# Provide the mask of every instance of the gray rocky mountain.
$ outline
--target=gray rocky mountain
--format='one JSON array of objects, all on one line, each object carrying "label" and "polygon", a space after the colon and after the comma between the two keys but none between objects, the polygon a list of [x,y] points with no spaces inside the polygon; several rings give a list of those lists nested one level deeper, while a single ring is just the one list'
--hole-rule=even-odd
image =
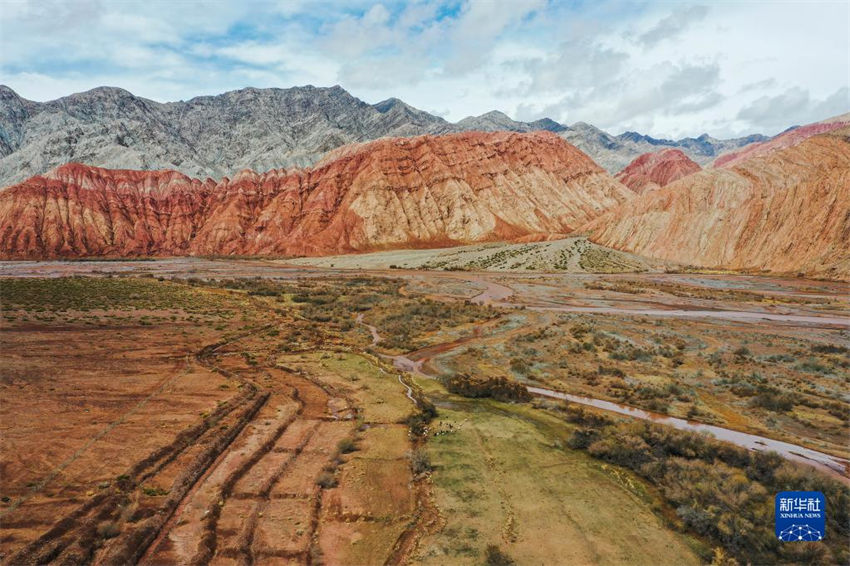
[{"label": "gray rocky mountain", "polygon": [[550,119],[546,118],[532,122],[522,122],[516,121],[500,111],[494,110],[476,117],[470,116],[459,121],[455,125],[463,130],[482,131],[503,131],[526,132],[544,130],[560,133],[567,130],[567,127]]},{"label": "gray rocky mountain", "polygon": [[547,118],[531,122],[522,122],[513,120],[500,111],[492,111],[477,117],[467,117],[455,124],[465,130],[495,131],[500,130],[523,132],[542,130],[555,132],[593,158],[595,162],[611,173],[619,172],[640,155],[669,148],[679,149],[695,161],[704,166],[709,163],[719,154],[736,149],[751,143],[764,141],[770,138],[758,134],[741,138],[726,140],[717,139],[705,134],[697,138],[686,138],[679,140],[658,139],[634,132],[628,132],[615,136],[584,122],[578,122],[570,126],[566,126]]},{"label": "gray rocky mountain", "polygon": [[719,155],[755,142],[765,141],[771,138],[759,134],[728,140],[720,140],[704,134],[696,138],[685,138],[678,140],[657,139],[633,132],[628,132],[615,136],[586,123],[579,122],[558,133],[562,137],[589,155],[601,166],[612,173],[619,172],[640,155],[670,148],[679,149],[703,167],[712,162]]},{"label": "gray rocky mountain", "polygon": [[340,87],[320,88],[309,86],[287,89],[260,89],[248,88],[219,95],[198,97],[186,102],[159,103],[135,96],[123,89],[104,87],[43,103],[24,100],[6,86],[0,88],[0,184],[7,185],[71,161],[111,168],[154,169],[171,168],[192,176],[229,176],[242,169],[262,171],[275,168],[310,165],[328,151],[345,144],[388,136],[407,136],[455,131],[444,119],[411,108],[400,101],[388,101],[372,106],[352,96]]},{"label": "gray rocky mountain", "polygon": [[145,99],[119,88],[102,87],[43,103],[23,99],[9,87],[0,86],[0,186],[6,186],[72,161],[108,168],[147,169],[174,169],[194,177],[228,177],[245,168],[261,171],[277,168],[306,167],[316,162],[327,152],[343,145],[390,136],[404,137],[474,130],[553,131],[578,147],[611,173],[620,170],[639,154],[675,146],[703,165],[720,152],[766,138],[753,136],[739,140],[716,140],[707,136],[674,142],[631,133],[614,136],[585,123],[566,126],[549,119],[518,123],[498,110],[452,123],[393,98],[372,105],[358,99],[340,87],[320,88],[310,86],[281,89],[247,88],[218,95],[197,97],[187,101],[161,103]]}]

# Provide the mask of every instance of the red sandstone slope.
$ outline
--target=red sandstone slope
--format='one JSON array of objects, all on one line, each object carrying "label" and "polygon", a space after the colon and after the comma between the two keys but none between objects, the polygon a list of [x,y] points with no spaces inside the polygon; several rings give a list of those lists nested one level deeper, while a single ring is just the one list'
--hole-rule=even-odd
[{"label": "red sandstone slope", "polygon": [[617,207],[596,219],[583,228],[596,243],[656,258],[706,267],[771,271],[850,280],[850,127],[830,133],[812,137],[792,147],[775,151],[750,159],[730,168],[707,169],[660,189],[643,194],[626,205]]},{"label": "red sandstone slope", "polygon": [[666,149],[656,152],[642,154],[635,159],[626,167],[616,175],[616,179],[637,193],[641,193],[662,187],[681,178],[701,170],[700,166],[678,149]]},{"label": "red sandstone slope", "polygon": [[850,112],[816,123],[805,125],[785,132],[767,141],[750,144],[740,149],[725,153],[715,159],[713,167],[724,167],[728,168],[739,164],[748,159],[780,149],[791,147],[811,137],[850,126]]},{"label": "red sandstone slope", "polygon": [[220,254],[324,254],[409,246],[435,246],[523,237],[535,234],[567,233],[609,208],[632,198],[631,193],[570,144],[548,131],[525,134],[499,132],[384,139],[344,149],[312,170],[275,170],[262,174],[247,171],[219,182],[194,180],[176,172],[107,170],[72,163],[0,191],[0,256],[7,258],[42,258],[96,256]]}]

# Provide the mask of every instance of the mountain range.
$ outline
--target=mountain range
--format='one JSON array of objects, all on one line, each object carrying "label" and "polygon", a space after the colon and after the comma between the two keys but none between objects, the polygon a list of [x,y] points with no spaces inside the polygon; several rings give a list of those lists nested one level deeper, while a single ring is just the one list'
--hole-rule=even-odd
[{"label": "mountain range", "polygon": [[405,247],[433,247],[569,233],[609,209],[635,196],[583,153],[553,133],[470,132],[450,135],[383,139],[339,150],[313,169],[273,170],[261,174],[247,170],[219,181],[193,179],[175,171],[108,170],[72,162],[0,191],[0,257],[8,259],[102,256],[230,254],[315,255]]},{"label": "mountain range", "polygon": [[[810,128],[777,147],[769,143],[750,148],[745,157],[718,167],[705,169],[674,181],[664,187],[648,191],[608,211],[582,228],[594,242],[621,250],[700,267],[799,274],[834,279],[850,279],[850,126],[836,128]],[[840,118],[832,125],[845,123]]]},{"label": "mountain range", "polygon": [[190,176],[221,178],[247,168],[262,172],[273,169],[311,166],[330,150],[354,142],[362,142],[384,137],[404,137],[474,131],[553,132],[583,151],[610,173],[616,173],[641,154],[667,148],[678,148],[702,166],[721,153],[768,139],[760,135],[724,141],[706,135],[674,141],[654,138],[629,131],[616,137],[584,122],[566,126],[549,119],[526,122],[515,121],[498,110],[452,123],[393,98],[374,104],[363,102],[340,87],[320,88],[310,86],[281,89],[247,88],[214,96],[202,96],[186,101],[162,103],[142,98],[120,88],[103,87],[42,103],[24,99],[7,86],[0,86],[0,187],[46,172],[57,166],[74,161],[102,167],[124,169],[173,169]]},{"label": "mountain range", "polygon": [[[800,274],[833,279],[850,279],[850,114],[787,130],[780,135],[721,142],[708,137],[670,142],[630,133],[612,136],[583,123],[565,126],[546,119],[524,124],[495,111],[453,124],[392,98],[371,106],[340,89],[307,87],[284,90],[249,89],[162,105],[117,89],[103,88],[41,104],[22,99],[9,89],[2,89],[1,173],[11,180],[38,171],[27,179],[0,190],[0,258],[31,259],[98,256],[251,255],[325,255],[387,249],[432,248],[491,241],[529,242],[583,234],[596,244],[664,261],[704,268]],[[622,161],[640,148],[653,150],[633,157],[615,176],[598,164],[613,156]]]}]

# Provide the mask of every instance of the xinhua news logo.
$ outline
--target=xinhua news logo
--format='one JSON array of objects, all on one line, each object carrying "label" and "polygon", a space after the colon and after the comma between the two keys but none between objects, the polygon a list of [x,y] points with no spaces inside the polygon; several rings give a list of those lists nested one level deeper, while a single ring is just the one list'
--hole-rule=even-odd
[{"label": "xinhua news logo", "polygon": [[813,491],[790,491],[778,493],[775,497],[775,532],[778,539],[784,542],[819,541],[824,538],[826,531],[826,500],[823,492]]}]

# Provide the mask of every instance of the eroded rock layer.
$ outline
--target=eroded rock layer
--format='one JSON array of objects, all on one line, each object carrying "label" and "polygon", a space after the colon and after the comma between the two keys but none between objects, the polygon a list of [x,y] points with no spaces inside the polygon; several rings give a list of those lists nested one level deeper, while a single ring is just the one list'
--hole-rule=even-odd
[{"label": "eroded rock layer", "polygon": [[704,267],[769,271],[850,280],[850,127],[829,133],[811,137],[792,147],[778,149],[729,167],[709,169],[696,173],[660,189],[643,194],[626,205],[616,207],[584,227],[595,243],[651,257]]},{"label": "eroded rock layer", "polygon": [[700,166],[681,151],[677,149],[666,149],[656,152],[643,154],[634,160],[614,177],[619,181],[637,193],[641,193],[665,186],[681,178],[701,170]]},{"label": "eroded rock layer", "polygon": [[0,191],[0,255],[5,258],[220,254],[261,255],[317,255],[398,247],[435,246],[516,238],[535,234],[568,233],[604,211],[631,198],[632,194],[574,147],[549,131],[523,134],[499,132],[384,139],[341,149],[314,169],[274,170],[261,174],[245,171],[219,182],[197,180],[173,171],[108,170],[72,163]]},{"label": "eroded rock layer", "polygon": [[731,167],[739,164],[745,160],[777,150],[793,146],[811,137],[850,126],[850,112],[823,121],[790,129],[768,140],[759,141],[745,146],[739,149],[730,151],[719,156],[713,163],[713,167]]}]

